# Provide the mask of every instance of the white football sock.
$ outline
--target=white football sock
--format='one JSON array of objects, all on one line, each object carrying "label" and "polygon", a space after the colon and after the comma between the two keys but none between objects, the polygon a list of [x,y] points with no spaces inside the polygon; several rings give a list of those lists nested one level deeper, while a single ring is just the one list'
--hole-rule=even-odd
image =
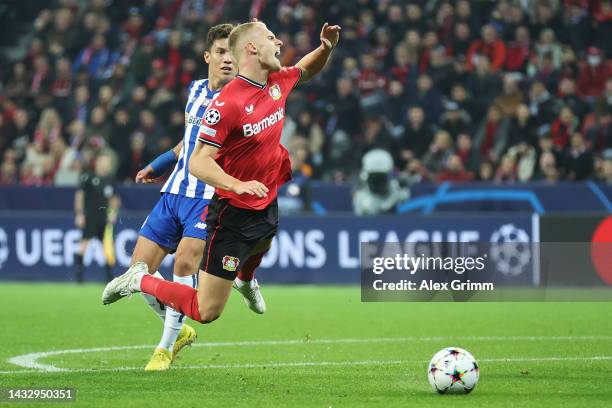
[{"label": "white football sock", "polygon": [[[163,322],[166,315],[166,311],[167,307],[159,302],[156,297],[146,293],[142,292],[141,293],[145,301],[154,312],[160,317]],[[157,270],[152,276],[163,280],[164,278]]]},{"label": "white football sock", "polygon": [[[185,316],[172,308],[166,306],[166,313],[164,323],[164,329],[161,340],[158,346],[172,352],[175,343],[184,322]],[[193,275],[184,277],[173,275],[173,281],[192,287],[196,286],[195,278]]]}]

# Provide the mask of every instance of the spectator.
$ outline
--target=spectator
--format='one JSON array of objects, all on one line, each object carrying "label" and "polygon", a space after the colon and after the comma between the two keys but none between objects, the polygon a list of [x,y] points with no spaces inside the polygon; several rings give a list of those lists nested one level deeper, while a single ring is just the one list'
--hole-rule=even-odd
[{"label": "spectator", "polygon": [[441,117],[441,128],[449,132],[449,133],[454,141],[460,133],[467,132],[471,124],[471,117],[464,111],[459,109],[459,105],[454,102],[448,102],[446,105],[446,111]]},{"label": "spectator", "polygon": [[408,121],[405,126],[405,131],[400,143],[400,154],[402,159],[406,162],[413,157],[421,157],[427,150],[433,139],[433,133],[430,125],[426,120],[424,110],[420,107],[416,106],[408,109]]},{"label": "spectator", "polygon": [[595,47],[589,47],[588,49],[586,61],[583,61],[580,66],[580,72],[578,80],[578,91],[580,95],[589,99],[592,100],[602,94],[604,89],[606,80],[612,76],[612,69],[610,63],[604,59],[601,50]]},{"label": "spectator", "polygon": [[382,103],[384,96],[384,90],[387,84],[387,81],[385,77],[377,66],[377,61],[372,53],[366,53],[361,56],[361,69],[357,81],[357,89],[362,96],[361,103],[364,108],[373,108]]},{"label": "spectator", "polygon": [[502,115],[507,118],[514,116],[515,113],[519,104],[523,103],[524,97],[522,92],[518,87],[516,74],[505,74],[503,81],[503,91],[495,99],[493,103],[498,107]]},{"label": "spectator", "polygon": [[431,78],[436,88],[444,95],[449,95],[450,93],[452,82],[452,76],[453,66],[450,64],[447,56],[445,47],[441,46],[438,46],[431,51],[430,63],[428,68],[427,73]]},{"label": "spectator", "polygon": [[346,132],[349,138],[354,138],[358,134],[361,127],[362,110],[358,99],[355,94],[352,82],[346,78],[341,78],[337,80],[336,87],[337,92],[335,97],[328,106],[328,110],[332,113],[333,117],[332,123],[335,123],[335,129]]},{"label": "spectator", "polygon": [[517,180],[515,164],[515,159],[513,156],[506,154],[502,158],[499,166],[495,174],[495,181],[499,183],[513,183]]},{"label": "spectator", "polygon": [[523,140],[508,149],[507,156],[511,157],[515,164],[515,171],[516,179],[521,182],[526,182],[532,179],[535,168],[537,157],[536,151],[534,147]]},{"label": "spectator", "polygon": [[537,81],[532,84],[529,94],[529,107],[531,116],[535,119],[535,125],[538,127],[549,127],[555,115],[555,102],[552,96],[541,81]]},{"label": "spectator", "polygon": [[535,63],[529,63],[528,74],[533,77],[542,65],[543,58],[547,56],[551,59],[552,65],[555,69],[559,69],[562,64],[562,54],[563,54],[561,46],[556,40],[554,30],[547,28],[540,32],[539,38],[534,48],[534,57]]},{"label": "spectator", "polygon": [[526,26],[520,26],[516,28],[514,40],[508,46],[505,64],[505,70],[513,72],[525,72],[526,70],[531,52],[531,41],[529,31]]},{"label": "spectator", "polygon": [[486,118],[482,121],[476,134],[474,144],[479,150],[482,159],[490,160],[496,162],[506,148],[508,140],[508,119],[503,118],[499,109],[495,106],[491,106],[489,110]]},{"label": "spectator", "polygon": [[439,117],[442,112],[442,97],[438,90],[433,85],[431,78],[425,74],[421,74],[417,80],[416,87],[412,87],[409,93],[409,100],[411,105],[421,107],[424,111],[427,120],[434,121]]},{"label": "spectator", "polygon": [[463,22],[456,22],[454,30],[454,35],[451,44],[452,54],[457,57],[462,56],[466,56],[468,52],[471,42],[471,33],[470,28],[468,24]]},{"label": "spectator", "polygon": [[479,155],[477,151],[473,148],[471,136],[467,133],[462,133],[458,135],[456,145],[456,153],[460,158],[462,162],[465,169],[470,172],[475,173],[478,171],[479,163]]},{"label": "spectator", "polygon": [[576,84],[574,78],[564,78],[559,85],[559,101],[563,103],[563,105],[569,107],[576,115],[579,120],[583,120],[586,115],[590,109],[588,104],[581,99],[576,93]]},{"label": "spectator", "polygon": [[566,148],[569,143],[570,135],[574,133],[578,126],[578,119],[569,107],[563,107],[558,117],[553,123],[551,127],[551,133],[555,148],[560,151]]},{"label": "spectator", "polygon": [[107,114],[105,110],[100,106],[96,106],[92,111],[90,122],[85,131],[85,143],[87,143],[93,138],[98,138],[103,140],[107,143],[110,142],[111,134],[112,129],[110,124],[107,120]]},{"label": "spectator", "polygon": [[131,60],[130,69],[137,84],[144,84],[149,77],[151,72],[152,63],[155,57],[155,41],[153,37],[148,36],[143,39],[143,44],[134,54]]},{"label": "spectator", "polygon": [[467,87],[471,95],[474,95],[474,111],[469,113],[474,117],[483,117],[501,88],[501,81],[498,75],[491,71],[490,64],[488,57],[484,56],[478,59],[475,71],[472,74],[468,80]]},{"label": "spectator", "polygon": [[381,149],[395,153],[397,152],[393,138],[391,136],[383,125],[381,118],[377,116],[371,116],[366,119],[363,133],[364,137],[361,157],[373,149]]},{"label": "spectator", "polygon": [[603,181],[610,185],[612,184],[612,154],[609,154],[604,160],[602,168],[603,170]]},{"label": "spectator", "polygon": [[386,99],[384,111],[385,112],[384,117],[390,122],[391,132],[394,137],[398,137],[404,132],[403,123],[407,107],[406,96],[403,85],[398,80],[392,80],[389,85],[388,97]]},{"label": "spectator", "polygon": [[480,164],[478,175],[477,179],[480,181],[492,181],[494,177],[494,164],[489,161],[482,161]]},{"label": "spectator", "polygon": [[429,172],[435,175],[443,169],[448,159],[453,153],[453,147],[452,140],[448,132],[441,130],[435,133],[434,139],[423,159],[423,164]]},{"label": "spectator", "polygon": [[469,181],[473,179],[473,174],[470,172],[465,170],[463,163],[460,157],[456,154],[451,154],[448,158],[446,162],[446,168],[440,172],[437,176],[437,181],[440,182],[450,181],[451,182],[462,182]]},{"label": "spectator", "polygon": [[497,72],[502,69],[505,63],[507,50],[504,42],[498,38],[498,35],[495,29],[492,25],[485,25],[481,31],[481,38],[477,39],[471,44],[466,57],[469,69],[474,69],[478,64],[478,60],[482,57],[487,57],[491,62],[491,68],[493,72]]},{"label": "spectator", "polygon": [[605,115],[612,115],[612,77],[607,79],[605,86],[604,92],[598,99],[595,106],[595,112],[598,117]]},{"label": "spectator", "polygon": [[550,183],[557,183],[560,179],[560,172],[558,168],[557,168],[555,156],[550,152],[545,152],[540,156],[539,163],[539,169],[535,179]]},{"label": "spectator", "polygon": [[531,146],[535,146],[537,143],[537,135],[533,118],[531,116],[528,106],[524,104],[521,104],[517,106],[515,114],[510,120],[508,136],[508,142],[509,146],[514,146],[523,142]]},{"label": "spectator", "polygon": [[104,78],[110,63],[110,52],[106,44],[106,40],[104,36],[100,34],[95,34],[89,45],[81,51],[73,65],[73,72],[76,72],[83,68],[92,78],[100,80]]},{"label": "spectator", "polygon": [[391,74],[394,79],[398,81],[403,85],[406,85],[410,79],[411,75],[416,77],[417,73],[415,71],[414,61],[408,49],[404,44],[399,44],[401,45],[396,46],[394,52],[394,60],[395,64],[391,69]]},{"label": "spectator", "polygon": [[592,151],[587,146],[582,134],[578,133],[574,133],[571,138],[571,143],[566,155],[565,164],[568,180],[579,181],[591,178],[593,174],[593,167],[594,159]]}]

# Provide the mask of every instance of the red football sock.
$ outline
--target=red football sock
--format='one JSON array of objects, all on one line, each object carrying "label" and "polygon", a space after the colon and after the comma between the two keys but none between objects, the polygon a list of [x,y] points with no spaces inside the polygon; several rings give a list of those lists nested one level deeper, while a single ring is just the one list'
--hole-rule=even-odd
[{"label": "red football sock", "polygon": [[254,255],[248,258],[237,275],[238,278],[243,281],[249,281],[253,280],[256,268],[259,266],[265,253],[266,252]]},{"label": "red football sock", "polygon": [[154,277],[146,273],[141,280],[141,291],[156,297],[163,304],[169,306],[196,321],[201,322],[201,317],[199,312],[199,308],[197,290],[181,283],[168,281]]}]

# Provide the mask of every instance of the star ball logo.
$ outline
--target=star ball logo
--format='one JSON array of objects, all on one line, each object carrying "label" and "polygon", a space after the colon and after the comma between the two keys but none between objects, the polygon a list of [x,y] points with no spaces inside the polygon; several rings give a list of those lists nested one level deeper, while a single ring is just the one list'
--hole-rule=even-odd
[{"label": "star ball logo", "polygon": [[0,270],[8,258],[9,254],[8,240],[8,237],[4,229],[0,228]]},{"label": "star ball logo", "polygon": [[528,265],[531,259],[531,249],[529,244],[530,240],[529,235],[526,231],[517,227],[513,224],[505,224],[493,233],[490,240],[492,245],[490,250],[492,259],[496,264],[501,273],[510,276],[517,276],[524,272],[524,268]]},{"label": "star ball logo", "polygon": [[221,116],[219,111],[215,109],[210,109],[206,111],[205,116],[205,122],[210,125],[214,125],[218,123],[220,120]]}]

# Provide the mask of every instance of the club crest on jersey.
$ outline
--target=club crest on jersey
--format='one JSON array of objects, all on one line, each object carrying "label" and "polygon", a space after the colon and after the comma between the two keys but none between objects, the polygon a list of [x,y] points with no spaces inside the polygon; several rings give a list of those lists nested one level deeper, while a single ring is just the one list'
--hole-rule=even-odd
[{"label": "club crest on jersey", "polygon": [[274,85],[269,88],[269,92],[271,96],[274,100],[279,100],[281,97],[282,96],[280,86],[277,84]]},{"label": "club crest on jersey", "polygon": [[210,109],[206,111],[204,119],[206,123],[210,125],[214,125],[218,123],[220,121],[221,117],[220,113],[218,110],[214,109]]},{"label": "club crest on jersey", "polygon": [[223,257],[222,261],[222,265],[223,269],[231,272],[235,272],[237,270],[239,263],[240,262],[238,258],[227,255]]}]

